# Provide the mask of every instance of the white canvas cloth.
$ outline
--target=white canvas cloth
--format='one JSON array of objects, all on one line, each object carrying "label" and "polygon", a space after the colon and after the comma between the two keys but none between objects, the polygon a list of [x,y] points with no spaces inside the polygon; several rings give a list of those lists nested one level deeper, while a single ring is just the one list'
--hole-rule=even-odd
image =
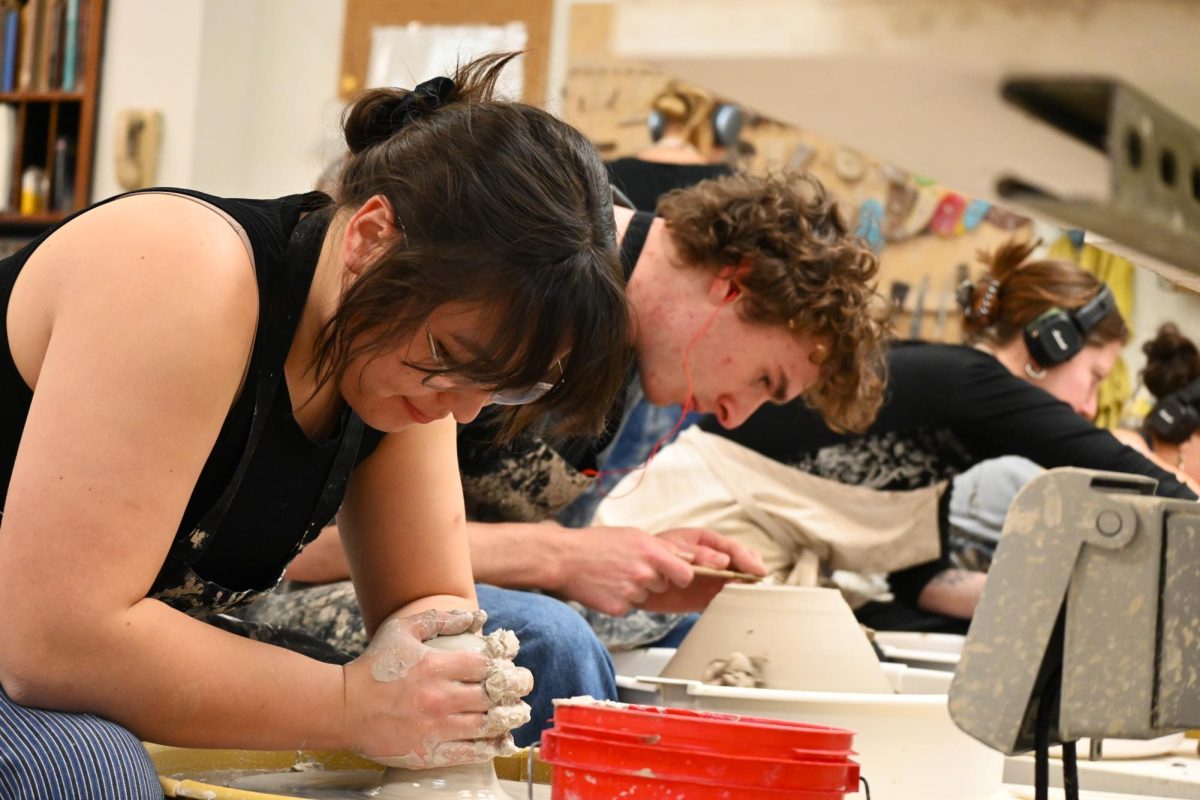
[{"label": "white canvas cloth", "polygon": [[706,528],[737,539],[761,554],[768,569],[780,582],[804,585],[839,571],[869,575],[884,574],[938,559],[941,548],[938,532],[938,505],[947,482],[911,491],[883,491],[839,483],[796,470],[724,438],[691,427],[666,448],[640,473],[629,474],[600,504],[592,523],[596,525],[633,526],[655,533],[674,528]]}]

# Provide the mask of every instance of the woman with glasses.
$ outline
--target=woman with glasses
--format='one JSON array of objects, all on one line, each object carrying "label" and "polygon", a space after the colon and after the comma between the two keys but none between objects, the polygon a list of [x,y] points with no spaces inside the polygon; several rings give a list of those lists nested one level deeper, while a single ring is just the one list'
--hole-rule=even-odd
[{"label": "woman with glasses", "polygon": [[[425,387],[447,392],[475,391],[478,385],[467,376],[455,374],[455,368],[441,355],[428,320],[424,324],[429,349],[430,359],[433,369],[423,383]],[[534,382],[528,386],[505,389],[497,389],[491,392],[486,404],[501,406],[516,406],[529,404],[540,399],[555,387],[564,376],[561,360],[555,359],[552,372],[547,380]]]},{"label": "woman with glasses", "polygon": [[[469,422],[487,403],[507,403],[500,435],[511,436],[533,419],[552,414],[564,432],[594,433],[625,376],[629,334],[607,178],[601,162],[581,134],[534,107],[491,99],[492,86],[509,56],[492,56],[409,90],[375,90],[356,102],[344,120],[350,151],[336,202],[320,192],[265,201],[231,200],[173,188],[121,196],[75,215],[0,264],[5,349],[0,354],[0,495],[4,496],[0,572],[0,795],[25,798],[138,798],[163,796],[138,739],[191,747],[348,749],[414,766],[485,759],[512,743],[482,680],[497,668],[513,691],[528,692],[530,675],[477,654],[433,652],[423,641],[479,628],[455,452],[456,422]],[[231,632],[226,614],[271,590],[291,560],[340,508],[341,529],[372,646],[348,664],[317,644],[305,655]]]}]

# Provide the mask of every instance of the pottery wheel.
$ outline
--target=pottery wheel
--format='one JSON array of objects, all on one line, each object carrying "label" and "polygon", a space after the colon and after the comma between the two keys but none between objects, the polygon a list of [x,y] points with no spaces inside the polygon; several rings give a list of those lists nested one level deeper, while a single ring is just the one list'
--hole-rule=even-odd
[{"label": "pottery wheel", "polygon": [[[426,800],[430,798],[454,798],[469,797],[473,800],[514,800],[499,783],[489,762],[422,770],[389,769],[382,778],[376,770],[282,772],[247,776],[231,781],[230,787],[311,800],[362,800],[367,797],[376,800]],[[525,797],[523,792],[516,797]]]},{"label": "pottery wheel", "polygon": [[[365,796],[382,800],[417,800],[434,797],[469,797],[473,800],[513,800],[500,785],[490,760],[478,763],[416,770],[389,768],[382,774],[372,770],[342,772],[330,771],[297,771],[243,777],[231,782],[230,787],[318,800],[359,800]],[[448,651],[481,652],[496,660],[510,659],[517,653],[518,643],[511,631],[499,630],[487,636],[472,634],[438,637],[428,641],[427,646]],[[513,725],[529,720],[528,707],[516,697],[511,708],[524,711],[523,718],[518,713]],[[511,737],[506,737],[508,746],[513,749]],[[511,661],[501,661],[511,667]]]}]

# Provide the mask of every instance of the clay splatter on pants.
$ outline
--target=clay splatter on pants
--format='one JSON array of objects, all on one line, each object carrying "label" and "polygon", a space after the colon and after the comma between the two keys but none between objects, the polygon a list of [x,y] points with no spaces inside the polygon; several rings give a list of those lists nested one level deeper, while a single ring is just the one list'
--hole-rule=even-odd
[{"label": "clay splatter on pants", "polygon": [[303,584],[286,583],[277,591],[242,611],[241,618],[247,622],[266,625],[277,630],[294,629],[344,654],[347,662],[363,653],[368,641],[353,586],[348,580],[329,584],[311,586]]}]

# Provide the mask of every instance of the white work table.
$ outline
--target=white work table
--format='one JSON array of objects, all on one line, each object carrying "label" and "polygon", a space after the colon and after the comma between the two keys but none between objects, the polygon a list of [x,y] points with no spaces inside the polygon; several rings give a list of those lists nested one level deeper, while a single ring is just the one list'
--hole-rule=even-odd
[{"label": "white work table", "polygon": [[[1128,797],[1143,800],[1150,798],[1181,798],[1187,800],[1200,800],[1200,760],[1197,756],[1197,740],[1187,739],[1171,754],[1143,759],[1104,759],[1093,762],[1081,757],[1078,762],[1080,788],[1086,792],[1103,792],[1112,794],[1097,794],[1097,800],[1115,800]],[[1030,755],[1006,759],[1004,777],[1005,783],[1021,786],[1032,786],[1034,770],[1034,758]],[[1061,786],[1061,762],[1056,759],[1051,762],[1050,776],[1052,784]]]}]

